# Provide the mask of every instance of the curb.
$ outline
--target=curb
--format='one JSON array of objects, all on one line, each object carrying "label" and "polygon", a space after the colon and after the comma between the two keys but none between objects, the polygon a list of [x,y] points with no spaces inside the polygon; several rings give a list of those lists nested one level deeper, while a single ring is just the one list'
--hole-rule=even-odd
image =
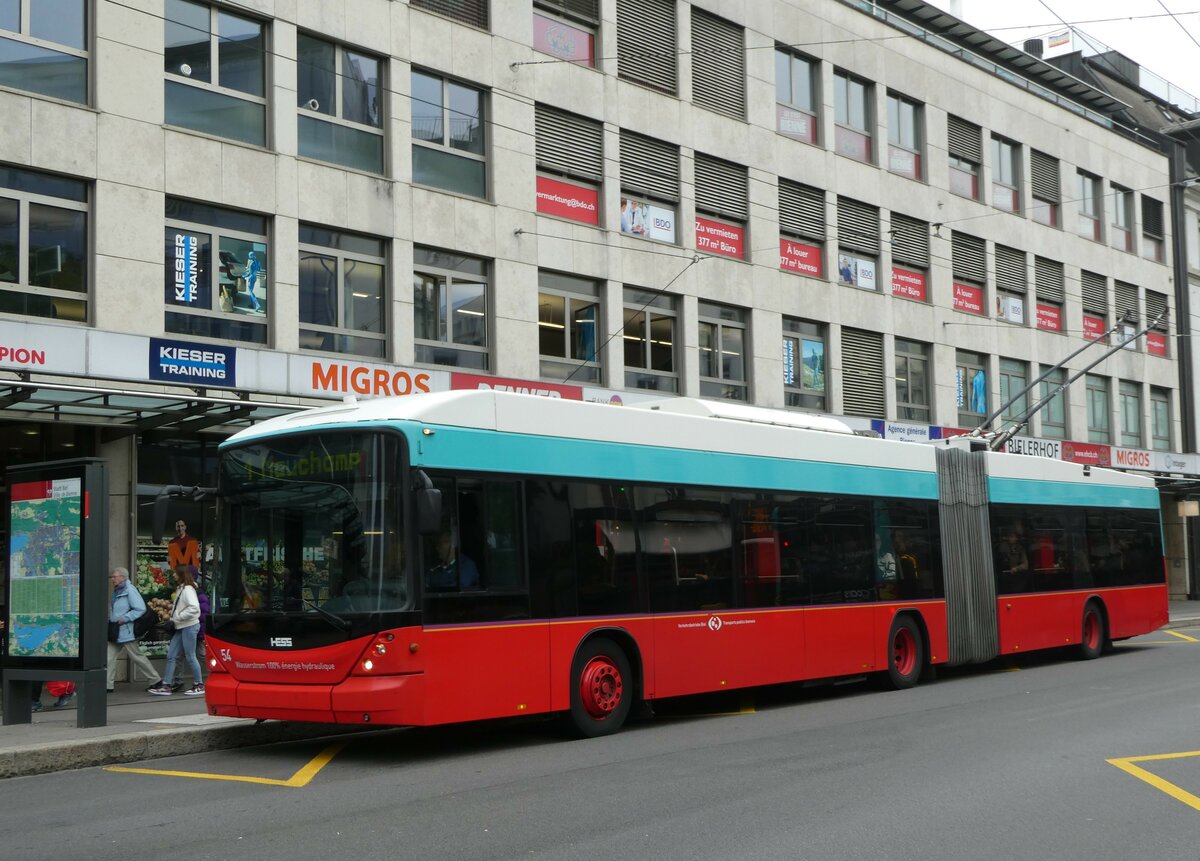
[{"label": "curb", "polygon": [[267,722],[266,723],[218,727],[176,727],[106,736],[101,738],[74,741],[41,743],[0,751],[0,779],[33,775],[211,751],[304,740],[362,732],[364,728],[311,723]]}]

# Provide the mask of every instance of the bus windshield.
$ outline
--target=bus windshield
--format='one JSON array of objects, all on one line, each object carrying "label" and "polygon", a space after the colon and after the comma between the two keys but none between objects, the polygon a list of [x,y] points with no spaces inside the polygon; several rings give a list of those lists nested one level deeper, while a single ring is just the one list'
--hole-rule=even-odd
[{"label": "bus windshield", "polygon": [[220,626],[220,616],[313,614],[338,627],[349,629],[348,618],[370,613],[410,609],[411,593],[404,570],[403,489],[400,482],[401,448],[399,435],[376,432],[350,431],[280,437],[224,451],[221,459],[222,533],[228,538],[222,550],[233,563],[219,565],[214,584],[214,622]]}]

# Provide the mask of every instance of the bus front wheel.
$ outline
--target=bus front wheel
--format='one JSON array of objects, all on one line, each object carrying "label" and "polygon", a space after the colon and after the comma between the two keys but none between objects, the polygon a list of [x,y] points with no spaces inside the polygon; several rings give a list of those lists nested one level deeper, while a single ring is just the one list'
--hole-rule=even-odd
[{"label": "bus front wheel", "polygon": [[1084,609],[1082,621],[1081,642],[1078,651],[1079,658],[1083,660],[1091,660],[1100,657],[1107,639],[1107,634],[1104,619],[1098,605],[1095,601],[1089,601]]},{"label": "bus front wheel", "polygon": [[579,736],[594,737],[615,733],[621,728],[629,713],[634,694],[629,660],[620,646],[607,638],[595,638],[583,644],[572,663],[570,720]]},{"label": "bus front wheel", "polygon": [[918,625],[908,616],[898,616],[892,624],[888,641],[888,660],[887,679],[890,686],[896,689],[911,688],[917,684],[924,665],[923,640]]}]

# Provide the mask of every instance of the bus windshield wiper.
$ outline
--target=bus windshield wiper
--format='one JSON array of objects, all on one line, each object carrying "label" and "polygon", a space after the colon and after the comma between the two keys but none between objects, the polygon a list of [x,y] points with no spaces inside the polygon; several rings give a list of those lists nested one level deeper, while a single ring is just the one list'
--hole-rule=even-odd
[{"label": "bus windshield wiper", "polygon": [[351,627],[351,623],[347,620],[325,609],[314,602],[307,598],[302,598],[303,604],[315,611],[332,624],[344,631],[349,631]]}]

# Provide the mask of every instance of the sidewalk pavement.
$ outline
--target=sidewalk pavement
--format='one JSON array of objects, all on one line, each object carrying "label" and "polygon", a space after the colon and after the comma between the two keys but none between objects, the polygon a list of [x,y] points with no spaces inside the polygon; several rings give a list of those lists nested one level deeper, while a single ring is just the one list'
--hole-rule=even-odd
[{"label": "sidewalk pavement", "polygon": [[[146,682],[118,683],[116,691],[107,697],[107,725],[103,727],[77,728],[75,702],[62,708],[53,708],[54,698],[43,692],[43,710],[34,714],[30,724],[0,726],[0,779],[208,751],[322,737],[356,731],[360,728],[338,725],[267,721],[259,724],[252,720],[207,716],[203,697],[190,697],[178,693],[166,698],[145,693]],[[1168,628],[1200,627],[1200,601],[1170,601]]]}]

